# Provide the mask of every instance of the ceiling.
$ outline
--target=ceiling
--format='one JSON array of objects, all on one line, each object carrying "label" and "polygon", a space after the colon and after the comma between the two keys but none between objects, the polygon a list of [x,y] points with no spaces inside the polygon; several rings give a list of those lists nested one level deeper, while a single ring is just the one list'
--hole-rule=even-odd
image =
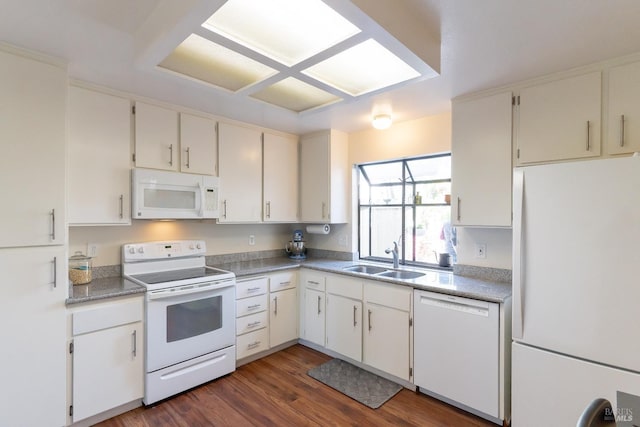
[{"label": "ceiling", "polygon": [[381,110],[390,110],[395,122],[408,120],[449,111],[451,99],[460,95],[640,51],[640,3],[636,0],[539,0],[532,2],[499,0],[324,0],[330,4],[347,3],[348,7],[358,6],[362,10],[377,9],[379,21],[372,31],[384,32],[385,28],[414,51],[420,48],[420,42],[428,35],[441,41],[440,74],[432,79],[415,80],[387,91],[351,100],[313,111],[297,113],[172,74],[157,67],[163,55],[179,44],[223,4],[225,0],[0,0],[0,40],[68,60],[70,77],[123,91],[286,132],[303,133],[331,127],[349,132],[369,128],[372,114]]}]

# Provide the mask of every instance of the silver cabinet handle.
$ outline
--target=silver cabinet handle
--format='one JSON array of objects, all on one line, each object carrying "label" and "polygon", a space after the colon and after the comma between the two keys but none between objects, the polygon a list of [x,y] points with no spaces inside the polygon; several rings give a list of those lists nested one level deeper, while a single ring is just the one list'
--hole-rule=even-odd
[{"label": "silver cabinet handle", "polygon": [[325,219],[326,203],[324,202],[322,202],[322,219]]},{"label": "silver cabinet handle", "polygon": [[261,343],[260,341],[256,341],[252,343],[247,345],[248,350],[249,349],[252,349],[258,347]]},{"label": "silver cabinet handle", "polygon": [[254,287],[246,289],[248,290],[246,291],[250,293],[255,292],[261,290],[261,287],[257,286],[259,287]]},{"label": "silver cabinet handle", "polygon": [[457,220],[460,221],[461,219],[461,199],[458,195],[457,200]]},{"label": "silver cabinet handle", "polygon": [[317,285],[321,284],[320,283],[316,281],[308,280],[307,282],[310,284]]},{"label": "silver cabinet handle", "polygon": [[119,218],[122,219],[123,219],[123,208],[124,198],[122,194],[119,197]]},{"label": "silver cabinet handle", "polygon": [[372,311],[370,310],[368,310],[368,329],[370,332],[372,328],[371,319]]},{"label": "silver cabinet handle", "polygon": [[135,358],[137,355],[137,330],[134,330],[132,334],[132,342],[133,340],[132,347],[132,353]]},{"label": "silver cabinet handle", "polygon": [[186,150],[187,159],[186,160],[186,168],[190,168],[190,147],[187,147]]},{"label": "silver cabinet handle", "polygon": [[266,203],[266,217],[269,218],[270,218],[270,209],[271,211],[270,207],[271,203],[272,202],[268,201]]},{"label": "silver cabinet handle", "polygon": [[249,310],[253,310],[257,309],[261,307],[261,304],[253,304],[255,305],[248,306],[247,309]]},{"label": "silver cabinet handle", "polygon": [[227,200],[224,200],[223,203],[223,216],[226,220],[227,216]]},{"label": "silver cabinet handle", "polygon": [[357,321],[356,317],[357,313],[357,306],[354,305],[353,308],[353,326],[356,327],[357,325]]},{"label": "silver cabinet handle", "polygon": [[317,312],[319,316],[321,313],[321,296],[318,296],[318,308]]},{"label": "silver cabinet handle", "polygon": [[274,297],[274,315],[277,315],[278,311],[278,297],[276,297],[278,296]]},{"label": "silver cabinet handle", "polygon": [[285,282],[280,282],[279,285],[282,286],[287,286],[291,284],[291,281],[283,281]]},{"label": "silver cabinet handle", "polygon": [[170,156],[169,165],[172,166],[173,166],[173,144],[170,144],[169,147],[170,152]]},{"label": "silver cabinet handle", "polygon": [[590,141],[590,136],[591,130],[590,121],[587,121],[587,136],[586,151],[590,151],[590,146],[591,148]]},{"label": "silver cabinet handle", "polygon": [[57,257],[54,257],[52,261],[53,265],[53,287],[56,288],[57,286]]},{"label": "silver cabinet handle", "polygon": [[254,321],[254,322],[247,324],[247,328],[254,328],[258,326],[263,322],[259,321]]},{"label": "silver cabinet handle", "polygon": [[624,146],[625,138],[625,116],[623,115],[621,115],[621,132],[620,143],[620,147],[622,147]]},{"label": "silver cabinet handle", "polygon": [[56,239],[56,232],[55,213],[55,209],[52,209],[50,213],[51,218],[52,230],[51,234],[50,235],[52,241],[55,241]]}]

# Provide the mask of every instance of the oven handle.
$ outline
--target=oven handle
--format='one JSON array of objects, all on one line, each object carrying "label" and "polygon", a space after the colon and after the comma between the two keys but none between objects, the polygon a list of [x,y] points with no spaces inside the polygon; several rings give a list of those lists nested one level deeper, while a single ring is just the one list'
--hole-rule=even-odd
[{"label": "oven handle", "polygon": [[233,280],[227,280],[229,281],[210,282],[194,285],[186,285],[181,287],[164,289],[151,291],[147,291],[147,298],[150,300],[164,299],[182,296],[185,295],[197,293],[202,293],[214,290],[218,290],[234,286],[236,282]]}]

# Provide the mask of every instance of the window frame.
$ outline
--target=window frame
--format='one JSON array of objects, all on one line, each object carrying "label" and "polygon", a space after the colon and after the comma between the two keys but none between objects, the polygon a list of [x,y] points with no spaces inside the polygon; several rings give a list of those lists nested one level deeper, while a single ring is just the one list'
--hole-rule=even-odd
[{"label": "window frame", "polygon": [[[417,211],[417,206],[427,207],[442,206],[450,207],[450,203],[443,202],[429,202],[416,205],[415,200],[418,186],[426,184],[451,183],[451,171],[448,178],[415,181],[407,164],[412,161],[445,157],[451,157],[451,152],[436,154],[366,163],[356,165],[358,170],[357,189],[358,248],[360,260],[390,263],[389,258],[378,256],[362,256],[362,209],[367,207],[368,219],[368,240],[369,244],[368,253],[372,253],[372,208],[378,207],[401,208],[401,233],[399,245],[399,265],[434,268],[451,271],[453,267],[442,267],[436,262],[428,262],[416,261]],[[369,188],[391,186],[396,186],[400,184],[393,182],[371,184],[365,168],[389,163],[402,163],[402,179],[401,203],[383,204],[371,203],[371,194],[369,194],[369,203],[362,203],[361,194],[361,180],[366,178]],[[407,250],[405,237],[407,209],[411,209],[412,217],[411,237],[412,247]],[[408,195],[411,195],[411,203],[408,202]],[[410,259],[407,259],[407,252],[410,252]]]}]

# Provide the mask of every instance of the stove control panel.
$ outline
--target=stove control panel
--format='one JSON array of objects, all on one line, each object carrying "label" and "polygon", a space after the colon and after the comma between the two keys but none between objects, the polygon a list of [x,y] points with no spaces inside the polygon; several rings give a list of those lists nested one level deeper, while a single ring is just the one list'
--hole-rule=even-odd
[{"label": "stove control panel", "polygon": [[198,240],[181,240],[179,241],[163,241],[127,244],[123,245],[123,262],[142,261],[185,257],[202,256],[206,255],[206,245],[204,241]]}]

